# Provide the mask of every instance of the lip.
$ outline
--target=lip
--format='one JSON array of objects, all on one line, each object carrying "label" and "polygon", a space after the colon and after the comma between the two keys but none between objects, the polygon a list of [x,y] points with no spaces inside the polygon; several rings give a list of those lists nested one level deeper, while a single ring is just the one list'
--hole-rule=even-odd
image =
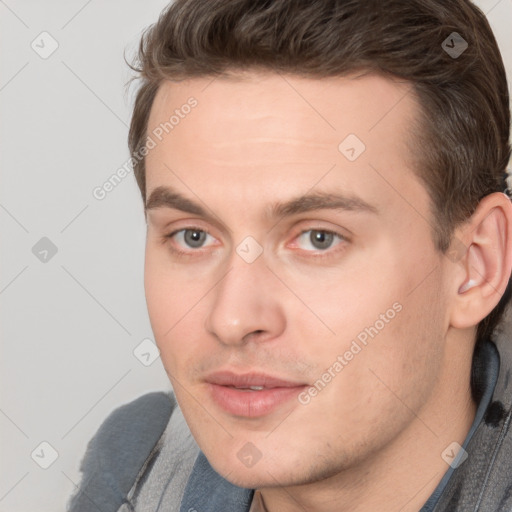
[{"label": "lip", "polygon": [[[297,397],[307,384],[292,381],[262,373],[255,372],[240,374],[229,371],[222,371],[209,374],[206,378],[209,393],[212,399],[221,409],[233,415],[248,418],[254,418],[264,416],[274,411],[286,403]],[[235,388],[247,388],[251,386],[263,387],[263,390],[244,390]]]}]

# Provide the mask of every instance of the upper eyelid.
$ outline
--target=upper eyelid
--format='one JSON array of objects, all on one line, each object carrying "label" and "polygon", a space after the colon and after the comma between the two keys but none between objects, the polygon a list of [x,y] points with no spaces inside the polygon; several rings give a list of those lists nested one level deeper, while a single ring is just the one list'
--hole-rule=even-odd
[{"label": "upper eyelid", "polygon": [[[335,231],[330,230],[326,229],[319,229],[309,228],[311,229],[303,230],[293,237],[293,241],[297,239],[301,236],[310,231],[316,231],[331,234],[335,237],[338,237],[340,243],[345,241],[346,242],[350,241],[347,237],[342,234]],[[322,252],[328,252],[332,247],[329,247],[329,248],[323,251],[322,251],[320,249],[316,249]],[[314,252],[312,251],[305,251],[308,252]]]},{"label": "upper eyelid", "polygon": [[184,227],[177,229],[171,230],[168,234],[167,236],[171,236],[183,231],[189,231],[193,230],[200,231],[204,232],[211,236],[213,236],[210,231],[201,227],[195,226],[186,226],[188,227]]},{"label": "upper eyelid", "polygon": [[172,231],[165,235],[165,238],[171,238],[178,234],[179,233],[186,231],[194,231],[192,230],[200,231],[205,233],[209,236],[215,239],[217,238],[213,235],[207,230],[202,228],[194,227],[185,227],[183,228],[177,229]]},{"label": "upper eyelid", "polygon": [[301,228],[293,233],[292,238],[293,240],[304,234],[310,231],[315,231],[333,234],[347,241],[351,239],[350,233],[345,229],[340,228],[342,227],[337,228],[325,227],[316,225],[312,225],[305,228]]}]

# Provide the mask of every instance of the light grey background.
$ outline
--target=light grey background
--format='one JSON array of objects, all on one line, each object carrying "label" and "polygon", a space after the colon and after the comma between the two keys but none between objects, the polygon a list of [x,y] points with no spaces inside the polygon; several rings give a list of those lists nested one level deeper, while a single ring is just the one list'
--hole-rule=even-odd
[{"label": "light grey background", "polygon": [[[80,479],[79,463],[89,440],[106,416],[116,407],[152,390],[171,388],[159,358],[146,367],[133,353],[144,339],[153,339],[146,309],[143,285],[143,265],[145,229],[141,199],[132,173],[102,200],[96,199],[91,192],[124,165],[129,156],[126,142],[134,89],[126,96],[124,86],[131,74],[124,62],[123,49],[132,56],[142,30],[155,21],[168,0],[129,1],[125,0],[0,0],[0,124],[1,148],[0,227],[3,241],[0,264],[1,352],[0,365],[0,512],[56,512],[65,510],[65,504]],[[476,3],[487,13],[503,52],[508,72],[512,78],[512,0],[481,0]],[[39,466],[51,462],[52,448],[40,443],[48,442],[59,455],[46,470]],[[40,239],[45,236],[58,248],[55,256]],[[152,345],[142,345],[138,353],[147,353]],[[59,46],[47,59],[44,52],[49,52],[54,44]]]}]

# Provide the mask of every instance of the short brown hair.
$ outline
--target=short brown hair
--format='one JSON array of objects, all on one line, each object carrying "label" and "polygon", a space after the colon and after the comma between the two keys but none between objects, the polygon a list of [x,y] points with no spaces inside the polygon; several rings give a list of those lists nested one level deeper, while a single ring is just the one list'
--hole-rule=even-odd
[{"label": "short brown hair", "polygon": [[[159,85],[165,80],[177,81],[197,77],[226,75],[234,71],[258,69],[316,78],[339,76],[361,70],[400,78],[411,83],[422,113],[417,129],[413,133],[417,174],[423,181],[431,197],[434,222],[433,237],[438,249],[445,253],[451,242],[454,228],[471,217],[483,196],[504,189],[503,180],[511,152],[509,142],[510,117],[508,88],[504,66],[494,35],[483,13],[468,0],[176,0],[162,12],[157,22],[146,30],[141,39],[136,64],[129,64],[142,80],[136,97],[129,135],[129,148],[133,158],[146,143],[148,118]],[[491,336],[502,315],[511,293],[509,285],[498,306],[478,325],[477,340]],[[145,161],[141,158],[134,160],[134,173],[145,202]],[[461,55],[450,54],[446,49],[454,46],[456,32],[468,45]]]}]

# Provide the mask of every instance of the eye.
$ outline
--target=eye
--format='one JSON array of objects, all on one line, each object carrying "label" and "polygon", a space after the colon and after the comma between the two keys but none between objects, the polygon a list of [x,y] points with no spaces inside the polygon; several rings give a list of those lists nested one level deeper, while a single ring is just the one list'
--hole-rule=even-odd
[{"label": "eye", "polygon": [[198,249],[204,247],[208,241],[211,245],[211,242],[215,241],[215,238],[203,230],[194,228],[185,228],[167,235],[167,238],[173,239],[179,246],[185,249]]},{"label": "eye", "polygon": [[313,229],[302,232],[297,238],[297,245],[301,248],[309,251],[314,250],[325,251],[345,240],[343,236],[333,232],[325,230],[320,230]]}]

